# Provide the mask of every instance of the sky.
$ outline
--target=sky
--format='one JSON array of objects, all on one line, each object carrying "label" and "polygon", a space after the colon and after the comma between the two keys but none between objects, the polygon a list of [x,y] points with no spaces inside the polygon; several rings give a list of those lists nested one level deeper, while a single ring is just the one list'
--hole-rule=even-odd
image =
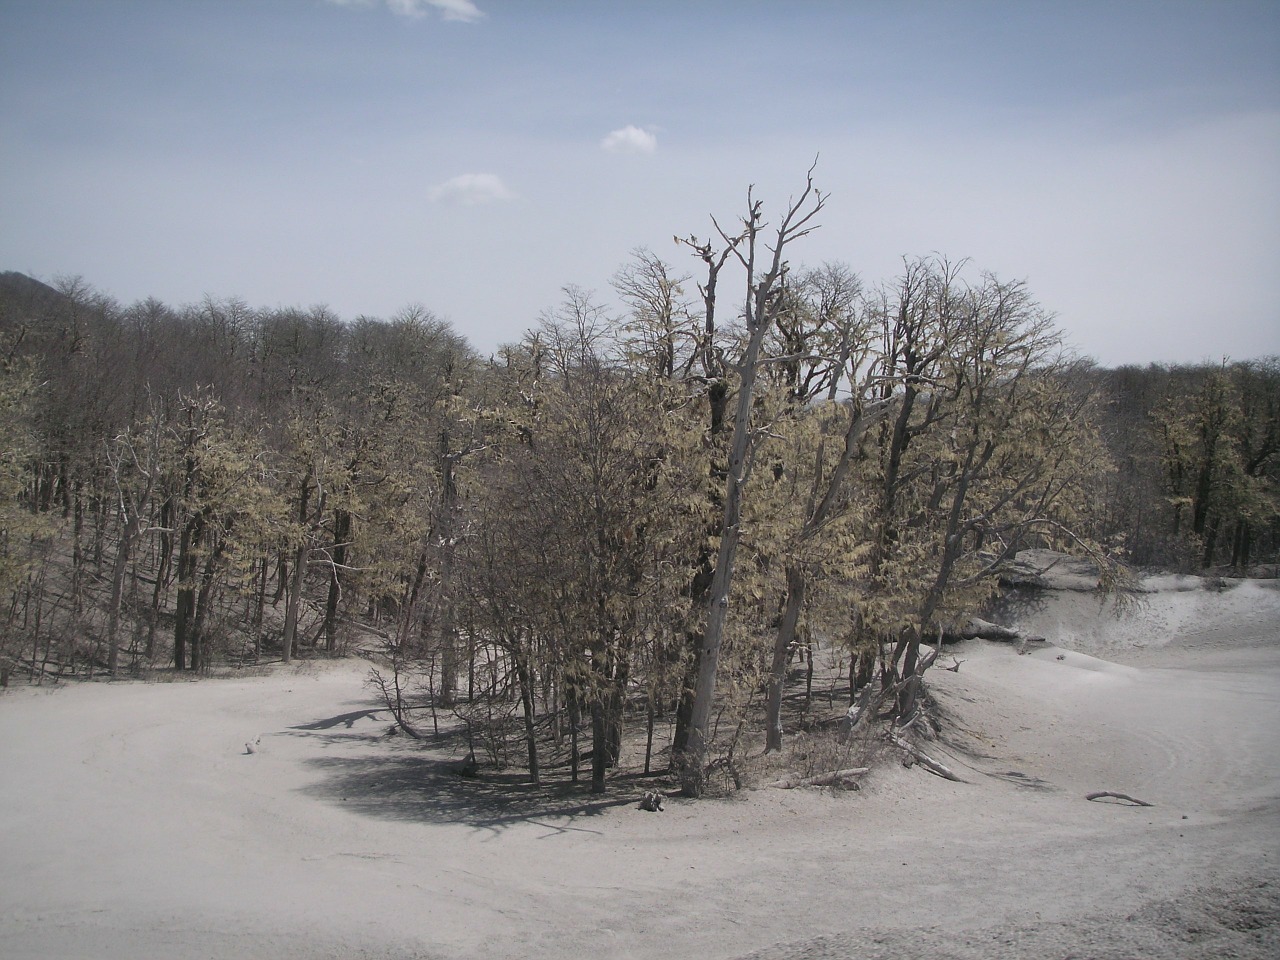
[{"label": "sky", "polygon": [[1006,280],[1023,280],[1075,348],[1105,365],[1251,358],[1280,352],[1280,4],[1274,0],[1049,0],[71,0],[0,0],[0,267],[46,280],[76,275],[125,304],[151,296],[175,305],[234,295],[259,308],[326,305],[343,318],[388,317],[415,303],[446,319],[482,353],[519,338],[575,284],[614,305],[609,279],[639,246],[692,274],[698,263],[673,241],[740,216],[751,184],[768,217],[784,208],[816,158],[815,184],[829,196],[818,230],[790,248],[793,265],[847,262],[869,286],[893,282],[904,258],[939,253]]}]

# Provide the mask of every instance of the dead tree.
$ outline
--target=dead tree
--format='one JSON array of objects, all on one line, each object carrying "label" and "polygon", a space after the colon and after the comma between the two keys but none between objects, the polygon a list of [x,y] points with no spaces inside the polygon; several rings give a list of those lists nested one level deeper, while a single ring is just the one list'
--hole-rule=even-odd
[{"label": "dead tree", "polygon": [[749,479],[757,436],[750,421],[762,343],[773,321],[781,295],[781,285],[788,267],[784,255],[787,245],[811,232],[817,226],[812,222],[824,205],[826,197],[815,188],[810,167],[803,192],[790,205],[779,224],[771,249],[760,237],[765,227],[761,203],[748,189],[747,213],[742,220],[742,231],[731,237],[714,221],[717,231],[746,271],[746,299],[744,313],[747,326],[747,341],[736,367],[739,380],[734,426],[729,456],[718,551],[708,599],[708,620],[698,652],[698,670],[691,713],[689,742],[679,763],[682,789],[686,795],[700,796],[704,788],[720,650],[728,611],[731,586],[740,533],[742,496]]}]

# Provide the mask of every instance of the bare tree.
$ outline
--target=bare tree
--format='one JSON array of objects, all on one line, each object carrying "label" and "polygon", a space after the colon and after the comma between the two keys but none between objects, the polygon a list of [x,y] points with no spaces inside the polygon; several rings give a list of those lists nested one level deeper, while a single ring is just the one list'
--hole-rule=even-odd
[{"label": "bare tree", "polygon": [[740,231],[731,236],[713,220],[718,234],[746,272],[744,312],[748,334],[742,353],[735,366],[739,381],[733,433],[729,451],[719,548],[709,593],[708,618],[698,654],[697,677],[690,721],[690,740],[679,765],[683,792],[694,797],[702,794],[704,788],[719,661],[739,540],[743,492],[750,478],[756,434],[752,426],[752,405],[762,346],[781,304],[782,282],[789,267],[785,257],[787,246],[814,230],[814,219],[824,206],[826,197],[814,187],[811,168],[800,196],[789,203],[770,245],[761,236],[767,225],[763,218],[763,205],[749,189]]}]

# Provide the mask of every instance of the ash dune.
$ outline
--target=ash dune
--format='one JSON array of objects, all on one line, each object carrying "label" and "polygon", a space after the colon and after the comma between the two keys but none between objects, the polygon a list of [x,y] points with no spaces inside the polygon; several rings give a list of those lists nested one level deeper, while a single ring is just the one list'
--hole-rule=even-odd
[{"label": "ash dune", "polygon": [[[1151,581],[1149,591],[1117,613],[1090,594],[1057,590],[1015,613],[1019,626],[1050,641],[1022,656],[1014,645],[971,640],[954,650],[961,669],[929,673],[943,728],[927,748],[965,779],[957,784],[893,763],[876,768],[857,793],[756,788],[728,801],[669,802],[663,814],[641,814],[623,782],[601,803],[584,795],[537,797],[460,782],[443,771],[449,752],[393,740],[356,663],[310,665],[237,681],[13,689],[0,698],[0,953],[9,958],[434,957],[775,958],[880,957],[1270,957],[1280,953],[1280,603],[1276,583],[1250,580],[1220,591],[1201,583]],[[1153,806],[1084,800],[1098,790],[1130,794]]]}]

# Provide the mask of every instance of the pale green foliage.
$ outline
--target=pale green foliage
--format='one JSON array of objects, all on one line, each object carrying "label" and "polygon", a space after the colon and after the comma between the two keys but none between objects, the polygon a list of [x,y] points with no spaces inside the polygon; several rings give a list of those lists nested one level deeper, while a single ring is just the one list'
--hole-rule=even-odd
[{"label": "pale green foliage", "polygon": [[522,621],[541,635],[559,637],[561,667],[579,683],[600,683],[599,664],[643,640],[652,641],[683,620],[688,606],[677,599],[689,576],[688,561],[699,503],[696,482],[689,474],[695,440],[671,405],[663,383],[637,376],[609,361],[608,344],[593,327],[589,303],[571,292],[565,323],[546,323],[520,356],[510,354],[508,370],[527,372],[513,383],[504,408],[512,429],[490,450],[484,474],[487,500],[500,507],[484,514],[489,587],[520,603]]},{"label": "pale green foliage", "polygon": [[931,380],[894,492],[894,515],[884,518],[891,535],[884,545],[869,614],[890,635],[910,626],[927,631],[932,622],[952,622],[969,614],[989,596],[998,565],[1020,547],[1047,544],[1099,552],[1076,532],[1090,505],[1091,477],[1107,467],[1072,360],[1062,352],[1056,332],[1022,287],[985,277],[977,287],[948,288],[939,314],[941,347]]},{"label": "pale green foliage", "polygon": [[252,588],[258,560],[282,541],[288,528],[288,505],[277,487],[261,435],[229,423],[220,405],[208,399],[203,405],[201,429],[190,439],[180,434],[185,443],[176,451],[182,456],[189,480],[178,499],[181,515],[203,514],[209,518],[212,538],[208,546],[196,550],[201,557],[206,550],[220,547],[222,566],[232,586],[245,593]]}]

